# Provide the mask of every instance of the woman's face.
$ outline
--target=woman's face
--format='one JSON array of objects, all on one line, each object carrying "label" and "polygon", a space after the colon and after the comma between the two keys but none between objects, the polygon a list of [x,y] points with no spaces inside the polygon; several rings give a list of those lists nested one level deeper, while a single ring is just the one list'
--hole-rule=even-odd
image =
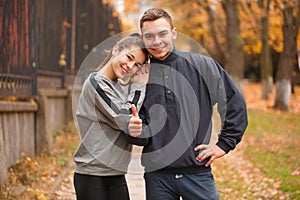
[{"label": "woman's face", "polygon": [[140,47],[136,46],[131,46],[131,47],[124,49],[121,51],[116,51],[114,58],[112,62],[112,66],[115,77],[113,78],[118,79],[116,78],[125,79],[123,78],[131,77],[146,60],[146,56],[142,49]]}]

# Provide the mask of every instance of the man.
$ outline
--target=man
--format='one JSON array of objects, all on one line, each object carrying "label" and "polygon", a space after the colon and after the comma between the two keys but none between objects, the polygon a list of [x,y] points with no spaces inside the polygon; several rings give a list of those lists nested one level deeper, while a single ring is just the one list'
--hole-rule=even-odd
[{"label": "man", "polygon": [[[161,9],[151,8],[144,13],[140,20],[140,26],[143,40],[148,51],[151,55],[151,65],[149,81],[146,90],[146,96],[141,110],[139,114],[143,122],[142,135],[138,138],[131,138],[130,142],[139,145],[143,145],[142,164],[145,168],[146,200],[158,200],[163,199],[176,200],[180,198],[193,200],[206,199],[219,199],[210,165],[214,160],[223,156],[231,150],[240,142],[247,125],[246,105],[243,98],[227,74],[217,62],[210,58],[199,54],[187,52],[179,52],[173,44],[178,33],[168,13]],[[222,125],[217,143],[213,146],[209,146],[211,134],[213,108],[214,104],[218,104],[218,111],[221,117]],[[130,123],[128,129],[132,133],[142,131],[138,124]]]}]

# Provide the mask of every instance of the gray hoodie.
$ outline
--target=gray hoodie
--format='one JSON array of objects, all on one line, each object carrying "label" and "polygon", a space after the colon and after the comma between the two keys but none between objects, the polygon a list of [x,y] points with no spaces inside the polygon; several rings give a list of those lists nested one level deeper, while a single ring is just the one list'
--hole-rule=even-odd
[{"label": "gray hoodie", "polygon": [[128,124],[131,116],[131,104],[136,104],[138,111],[144,101],[146,84],[142,83],[132,83],[128,86],[122,85],[120,81],[115,82],[101,75],[100,72],[90,74],[87,80],[84,82],[81,94],[79,98],[78,106],[76,114],[77,121],[81,138],[81,142],[77,150],[74,155],[74,160],[76,164],[75,173],[103,176],[120,175],[126,173],[129,162],[130,163],[132,146],[127,141],[123,132],[128,128]]}]

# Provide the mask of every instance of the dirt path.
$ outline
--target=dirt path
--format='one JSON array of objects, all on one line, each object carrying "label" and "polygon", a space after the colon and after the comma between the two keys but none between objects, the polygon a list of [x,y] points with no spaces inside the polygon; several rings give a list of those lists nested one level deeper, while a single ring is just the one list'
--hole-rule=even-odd
[{"label": "dirt path", "polygon": [[57,200],[76,200],[75,192],[73,184],[73,172],[74,166],[73,161],[70,161],[69,165],[68,166],[63,173],[61,173],[59,177],[60,182],[55,186],[49,195],[50,197],[50,199]]},{"label": "dirt path", "polygon": [[[248,137],[249,136],[245,135],[241,143],[237,145],[236,149],[232,151],[228,154],[218,160],[214,163],[212,168],[215,175],[216,182],[225,183],[232,182],[233,184],[239,181],[242,183],[241,188],[234,191],[233,189],[228,187],[224,188],[220,188],[222,195],[224,199],[231,199],[233,198],[238,199],[236,195],[238,192],[242,192],[242,199],[278,199],[274,196],[281,196],[278,198],[284,200],[289,199],[289,193],[284,193],[279,189],[280,185],[280,181],[275,180],[265,176],[260,170],[260,169],[254,166],[250,161],[245,158],[244,153],[245,149],[248,144]],[[220,119],[215,111],[213,118],[213,131],[211,140],[211,144],[215,144],[217,140],[217,135],[219,131],[220,123]],[[229,177],[234,179],[228,180]]]},{"label": "dirt path", "polygon": [[[217,184],[222,199],[248,199],[252,200],[265,199],[282,199],[286,200],[290,199],[289,194],[285,193],[280,190],[280,181],[266,177],[261,171],[259,167],[253,165],[250,161],[245,158],[244,153],[247,146],[252,142],[254,142],[250,136],[245,135],[241,143],[237,147],[236,149],[214,163],[213,170]],[[269,100],[264,101],[260,99],[260,89],[258,84],[245,84],[245,91],[253,91],[250,93],[248,92],[246,98],[248,108],[257,108],[269,112],[272,108],[274,96],[274,89]],[[72,178],[73,174],[73,167],[71,164],[68,173],[62,176],[65,176],[57,186],[52,194],[52,199],[63,199],[67,200],[72,199],[76,199],[74,191]],[[135,174],[130,174],[127,176],[130,193],[133,200],[144,200],[144,181],[142,177],[142,173],[137,173]],[[291,96],[290,105],[290,112],[295,113],[300,113],[300,88],[296,87],[296,95]],[[214,115],[214,122],[212,139],[212,143],[215,143],[220,125],[220,121],[217,115]],[[279,138],[272,138],[275,140]],[[273,149],[276,146],[272,146]],[[229,188],[228,185],[232,185]]]},{"label": "dirt path", "polygon": [[238,174],[236,177],[240,177],[243,181],[242,187],[244,190],[243,198],[247,199],[279,199],[285,200],[290,199],[288,193],[284,193],[279,189],[280,185],[280,181],[275,180],[265,176],[260,170],[260,169],[256,167],[248,160],[243,156],[244,148],[245,144],[241,144],[238,148],[227,155],[221,160],[225,163],[221,164],[219,161],[219,166],[216,167],[221,169],[223,164],[227,165],[228,169]]},{"label": "dirt path", "polygon": [[[265,138],[265,137],[253,139],[250,135],[245,135],[242,141],[233,152],[232,150],[228,155],[216,161],[213,167],[213,171],[215,172],[215,180],[221,184],[219,189],[224,199],[282,199],[286,200],[291,199],[288,193],[285,193],[280,190],[280,180],[275,180],[264,175],[258,166],[254,166],[244,155],[244,152],[247,146],[255,143],[260,142],[263,148],[268,148],[277,153],[283,145],[283,140],[287,143],[295,142],[295,138],[291,137],[292,138],[287,137],[281,138],[281,136],[271,137]],[[267,112],[279,112],[272,109],[272,106],[274,102],[275,94],[275,87],[272,91],[268,100],[261,100],[261,92],[260,85],[256,83],[248,83],[244,85],[245,87],[245,99],[247,103],[247,108],[250,109],[255,108]],[[290,108],[289,112],[300,114],[300,87],[296,87],[295,92],[290,99]],[[218,117],[214,114],[214,125],[212,141],[216,140],[216,134],[220,126],[220,122]],[[228,184],[235,184],[236,190],[232,187],[228,187]],[[243,194],[238,194],[239,192]],[[242,185],[238,184],[242,183]]]},{"label": "dirt path", "polygon": [[[143,150],[139,147],[134,147],[133,152],[132,158],[132,162],[130,164],[130,171],[126,176],[127,182],[129,189],[130,199],[133,200],[141,200],[145,199],[144,184],[143,174],[140,163],[140,158],[141,150]],[[73,179],[74,165],[73,161],[70,161],[69,165],[67,167],[60,175],[58,179],[59,181],[52,191],[50,191],[50,199],[57,200],[74,200],[76,199],[75,192],[73,184]],[[135,168],[137,173],[132,173]]]}]

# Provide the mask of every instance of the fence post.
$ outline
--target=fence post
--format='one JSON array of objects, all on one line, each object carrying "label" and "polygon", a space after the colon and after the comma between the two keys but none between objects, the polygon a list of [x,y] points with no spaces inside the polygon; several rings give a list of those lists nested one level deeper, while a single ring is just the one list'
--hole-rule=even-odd
[{"label": "fence post", "polygon": [[[0,189],[2,185],[8,181],[8,177],[7,175],[8,173],[7,168],[8,168],[6,160],[6,145],[4,143],[4,134],[2,129],[0,127]],[[2,120],[0,122],[1,127],[3,127]]]},{"label": "fence post", "polygon": [[37,103],[39,108],[37,113],[36,114],[36,151],[37,155],[39,155],[44,152],[49,152],[50,150],[49,146],[50,147],[52,143],[52,139],[51,134],[48,130],[49,130],[47,120],[46,109],[46,105],[45,105],[47,100],[46,99],[47,97],[42,95],[38,95],[37,99]]},{"label": "fence post", "polygon": [[31,69],[32,67],[31,80],[31,95],[32,97],[36,97],[38,95],[37,92],[37,71],[36,67],[32,66]]}]

